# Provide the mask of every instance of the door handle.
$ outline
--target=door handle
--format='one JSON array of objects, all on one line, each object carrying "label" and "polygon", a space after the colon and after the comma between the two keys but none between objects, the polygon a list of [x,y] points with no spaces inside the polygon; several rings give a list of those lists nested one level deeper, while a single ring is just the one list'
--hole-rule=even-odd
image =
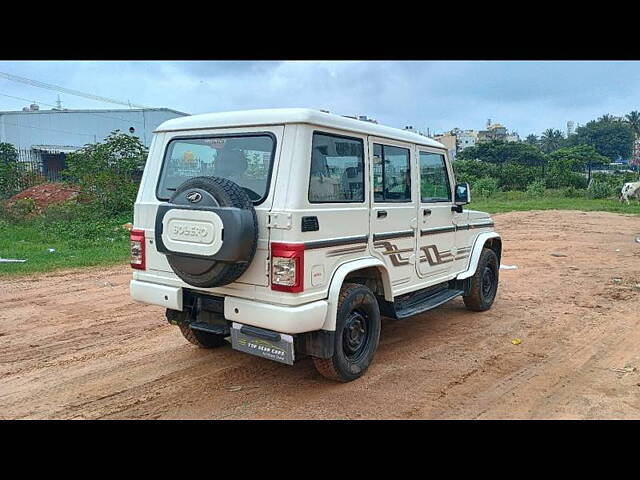
[{"label": "door handle", "polygon": [[423,216],[427,216],[431,215],[432,212],[431,209],[424,209],[423,212]]},{"label": "door handle", "polygon": [[386,218],[387,216],[387,211],[382,210],[378,210],[380,211],[377,211],[377,218]]}]

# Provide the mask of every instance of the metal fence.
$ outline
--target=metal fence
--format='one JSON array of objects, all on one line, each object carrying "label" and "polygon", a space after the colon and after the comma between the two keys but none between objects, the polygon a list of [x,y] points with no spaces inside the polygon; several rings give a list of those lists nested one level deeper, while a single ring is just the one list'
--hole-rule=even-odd
[{"label": "metal fence", "polygon": [[17,164],[20,171],[25,174],[24,177],[25,188],[44,181],[49,181],[54,182],[63,180],[61,173],[66,167],[66,155],[63,153],[52,153],[28,149],[18,149],[18,155]]}]

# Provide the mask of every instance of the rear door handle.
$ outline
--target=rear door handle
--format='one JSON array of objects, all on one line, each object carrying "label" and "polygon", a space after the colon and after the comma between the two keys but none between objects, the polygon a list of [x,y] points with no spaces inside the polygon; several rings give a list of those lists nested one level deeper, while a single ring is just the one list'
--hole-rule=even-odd
[{"label": "rear door handle", "polygon": [[386,218],[387,216],[387,211],[382,210],[378,210],[380,211],[377,211],[377,218]]},{"label": "rear door handle", "polygon": [[423,216],[427,216],[431,215],[432,212],[431,209],[424,209],[423,212]]}]

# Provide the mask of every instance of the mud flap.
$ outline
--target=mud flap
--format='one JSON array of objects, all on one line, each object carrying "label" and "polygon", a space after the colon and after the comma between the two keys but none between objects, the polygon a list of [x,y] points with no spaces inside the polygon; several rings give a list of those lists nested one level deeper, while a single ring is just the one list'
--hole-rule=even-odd
[{"label": "mud flap", "polygon": [[294,365],[294,338],[290,335],[232,322],[231,337],[232,348],[243,352],[290,365]]}]

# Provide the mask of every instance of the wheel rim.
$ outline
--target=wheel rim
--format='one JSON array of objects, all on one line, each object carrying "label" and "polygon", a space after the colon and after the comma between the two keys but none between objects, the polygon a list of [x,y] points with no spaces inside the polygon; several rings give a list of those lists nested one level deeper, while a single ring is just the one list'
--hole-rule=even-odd
[{"label": "wheel rim", "polygon": [[366,349],[368,343],[370,330],[369,325],[368,316],[363,312],[357,310],[351,312],[345,323],[342,336],[343,351],[346,357],[351,361],[357,361],[363,354]]},{"label": "wheel rim", "polygon": [[496,278],[494,269],[488,264],[483,270],[482,279],[482,289],[481,287],[482,294],[485,300],[490,300],[493,296],[495,292],[495,278]]}]

